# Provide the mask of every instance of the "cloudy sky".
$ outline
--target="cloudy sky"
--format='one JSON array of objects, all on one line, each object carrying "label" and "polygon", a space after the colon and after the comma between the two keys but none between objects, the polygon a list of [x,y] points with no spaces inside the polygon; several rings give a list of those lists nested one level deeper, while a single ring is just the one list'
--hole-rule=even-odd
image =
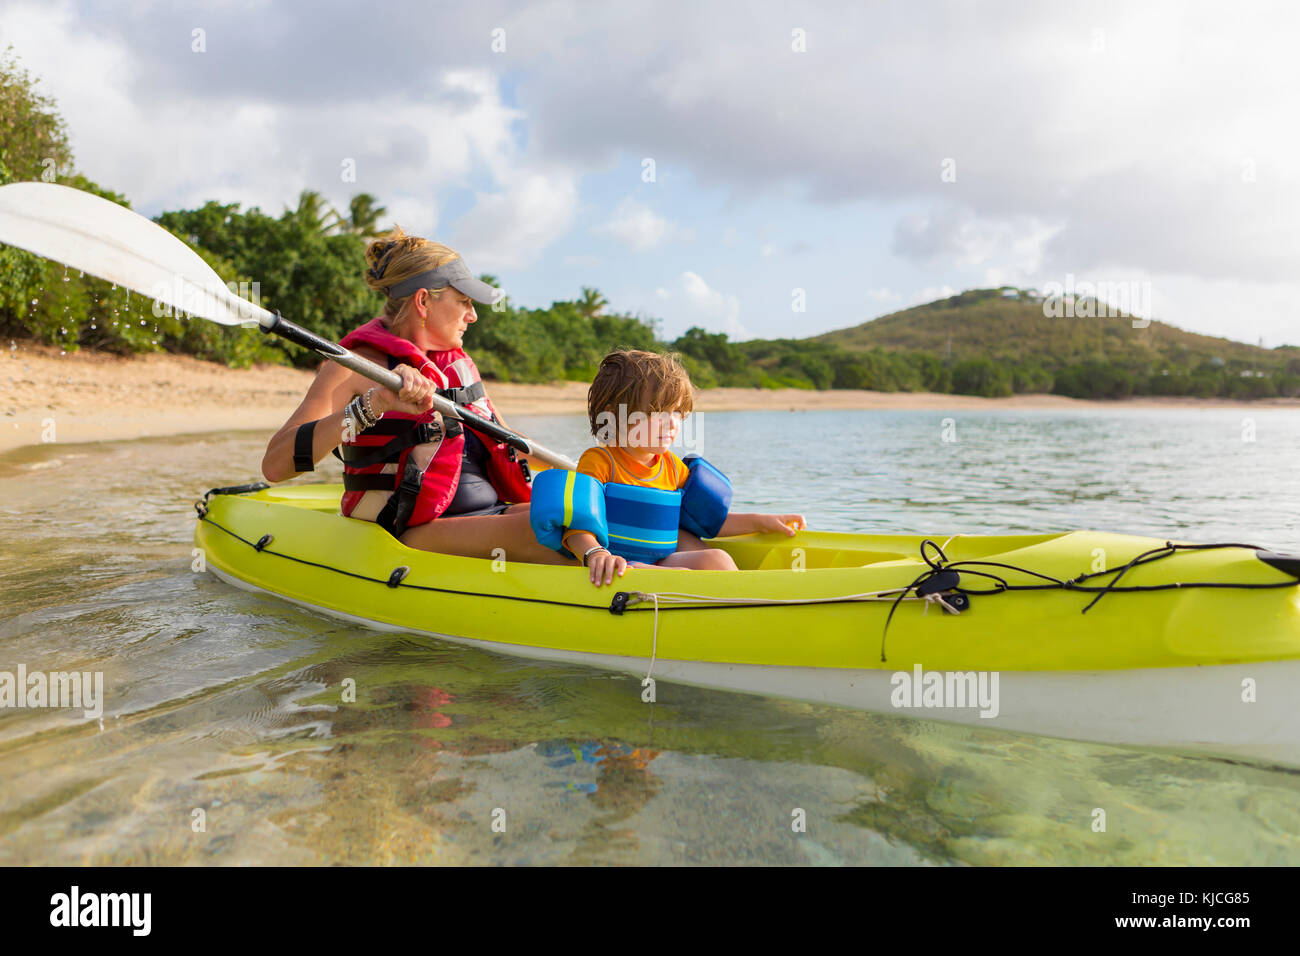
[{"label": "cloudy sky", "polygon": [[[1300,342],[1300,59],[1294,51],[1300,8],[1283,3],[676,2],[384,2],[94,2],[2,0],[0,38],[42,82],[68,123],[79,169],[150,215],[215,199],[279,212],[308,187],[341,205],[360,190],[376,194],[405,229],[452,244],[476,272],[493,272],[517,304],[538,307],[596,285],[615,309],[660,318],[669,337],[694,324],[742,337],[803,336],[846,326],[968,287],[1076,282],[1148,282],[1154,316],[1185,328],[1273,346]],[[796,288],[806,295],[806,312],[791,309]]]}]

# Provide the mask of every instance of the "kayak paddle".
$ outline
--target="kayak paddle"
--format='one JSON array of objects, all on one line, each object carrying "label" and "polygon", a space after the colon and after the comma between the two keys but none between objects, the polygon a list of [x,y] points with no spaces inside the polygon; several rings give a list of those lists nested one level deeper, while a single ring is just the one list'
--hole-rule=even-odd
[{"label": "kayak paddle", "polygon": [[[0,241],[118,284],[181,311],[229,326],[258,326],[264,332],[281,336],[398,393],[402,388],[400,376],[235,294],[194,250],[155,222],[114,202],[84,191],[52,183],[22,182],[0,186]],[[432,404],[441,414],[460,419],[475,429],[558,468],[576,470],[575,462],[436,394]]]}]

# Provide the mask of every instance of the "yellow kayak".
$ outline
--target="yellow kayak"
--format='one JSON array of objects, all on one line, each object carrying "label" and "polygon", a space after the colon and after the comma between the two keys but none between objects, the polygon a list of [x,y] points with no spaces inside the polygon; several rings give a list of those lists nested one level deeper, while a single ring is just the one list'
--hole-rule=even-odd
[{"label": "yellow kayak", "polygon": [[1016,535],[878,535],[804,531],[795,536],[747,535],[713,541],[732,555],[740,571],[632,569],[612,586],[594,588],[583,569],[467,558],[410,550],[373,524],[339,515],[340,485],[295,485],[236,493],[211,492],[200,505],[195,539],[207,568],[225,580],[375,628],[434,635],[516,655],[577,661],[640,675],[642,699],[665,699],[655,680],[723,688],[1085,740],[1206,750],[1300,764],[1300,710],[1292,704],[1300,676],[1300,560],[1241,545],[1195,545],[1134,536],[1083,531]]}]

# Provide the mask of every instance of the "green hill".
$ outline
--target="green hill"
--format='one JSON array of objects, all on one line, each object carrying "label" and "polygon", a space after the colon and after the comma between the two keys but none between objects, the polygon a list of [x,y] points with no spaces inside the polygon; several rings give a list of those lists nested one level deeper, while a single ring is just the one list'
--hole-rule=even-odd
[{"label": "green hill", "polygon": [[1187,332],[1155,320],[1145,328],[1134,328],[1132,317],[1078,318],[1044,316],[1043,300],[1022,292],[1018,298],[1006,298],[999,289],[973,290],[881,317],[850,328],[835,331],[813,338],[852,350],[882,348],[891,351],[926,351],[954,361],[981,358],[1015,362],[1036,361],[1055,368],[1092,359],[1117,363],[1165,361],[1177,366],[1218,360],[1264,370],[1284,367],[1293,350],[1287,349],[1270,350],[1235,341]]},{"label": "green hill", "polygon": [[[922,354],[939,358],[953,372],[953,390],[1006,394],[1006,388],[981,387],[980,378],[1003,376],[1015,391],[1038,390],[1018,387],[1017,379],[1049,390],[1086,397],[1118,397],[1129,394],[1165,394],[1249,397],[1297,394],[1300,390],[1300,351],[1293,347],[1266,349],[1227,339],[1189,333],[1157,320],[1136,329],[1131,316],[1091,317],[1052,317],[1044,314],[1044,302],[1032,290],[980,289],[905,310],[807,340],[853,352]],[[1093,300],[1082,300],[1074,305],[1076,314],[1102,311]]]}]

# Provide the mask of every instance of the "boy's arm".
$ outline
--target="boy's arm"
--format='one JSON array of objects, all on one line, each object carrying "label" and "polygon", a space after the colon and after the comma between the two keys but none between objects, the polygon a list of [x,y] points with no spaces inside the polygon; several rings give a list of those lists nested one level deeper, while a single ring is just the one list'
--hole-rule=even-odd
[{"label": "boy's arm", "polygon": [[[579,458],[577,471],[603,484],[610,479],[608,460],[596,448],[586,450]],[[576,529],[565,530],[562,539],[562,546],[579,558],[588,550],[599,545],[599,541],[590,533]]]},{"label": "boy's arm", "polygon": [[780,532],[793,537],[797,530],[806,529],[808,525],[801,514],[732,513],[727,516],[716,537],[720,537],[759,532]]},{"label": "boy's arm", "polygon": [[570,530],[565,533],[562,540],[562,545],[580,560],[583,554],[592,548],[599,547],[599,541],[588,532],[579,530]]}]

